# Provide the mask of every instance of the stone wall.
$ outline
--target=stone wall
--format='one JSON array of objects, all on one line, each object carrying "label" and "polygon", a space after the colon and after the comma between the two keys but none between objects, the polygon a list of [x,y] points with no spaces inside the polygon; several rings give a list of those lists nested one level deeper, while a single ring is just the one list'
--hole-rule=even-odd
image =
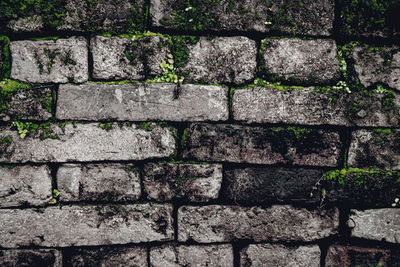
[{"label": "stone wall", "polygon": [[0,5],[0,266],[399,266],[400,258],[400,94],[399,0],[373,0],[300,0],[237,1],[225,0],[48,0],[22,1],[4,0]]}]

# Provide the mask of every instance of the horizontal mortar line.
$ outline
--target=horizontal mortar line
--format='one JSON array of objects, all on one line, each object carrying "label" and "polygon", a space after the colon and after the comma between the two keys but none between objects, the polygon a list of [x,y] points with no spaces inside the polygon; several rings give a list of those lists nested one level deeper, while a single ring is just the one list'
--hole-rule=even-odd
[{"label": "horizontal mortar line", "polygon": [[339,245],[351,247],[351,246],[355,246],[365,248],[391,249],[400,250],[400,244],[392,243],[386,241],[380,240],[374,240],[355,237],[349,237],[344,239],[340,238],[335,242],[331,245]]}]

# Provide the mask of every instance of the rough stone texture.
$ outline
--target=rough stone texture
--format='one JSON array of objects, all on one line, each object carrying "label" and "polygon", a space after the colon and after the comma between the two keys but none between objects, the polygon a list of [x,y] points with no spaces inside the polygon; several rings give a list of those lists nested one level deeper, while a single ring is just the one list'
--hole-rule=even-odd
[{"label": "rough stone texture", "polygon": [[73,37],[66,39],[31,41],[15,41],[11,42],[10,46],[12,61],[11,78],[27,82],[38,83],[64,83],[71,82],[80,83],[88,80],[88,55],[87,42],[84,37]]},{"label": "rough stone texture", "polygon": [[185,266],[189,267],[200,266],[208,266],[229,267],[234,266],[233,245],[228,244],[224,245],[182,245],[178,246],[166,245],[158,247],[154,247],[150,249],[150,267],[162,267],[166,266],[173,267]]},{"label": "rough stone texture", "polygon": [[350,218],[347,224],[351,229],[351,236],[354,237],[366,239],[384,241],[399,244],[400,242],[400,209],[393,209],[388,208],[384,209],[373,209],[362,211],[355,210],[351,210]]},{"label": "rough stone texture", "polygon": [[167,49],[168,39],[157,36],[144,37],[134,40],[126,38],[97,36],[91,39],[90,44],[93,61],[93,78],[97,79],[110,80],[130,79],[131,80],[143,79],[149,76],[160,76],[164,73],[160,65],[163,60],[167,62]]},{"label": "rough stone texture", "polygon": [[361,129],[353,132],[348,157],[348,163],[350,167],[354,167],[367,169],[371,167],[380,169],[395,170],[400,170],[400,152],[399,148],[400,134],[400,130],[390,130],[382,131]]},{"label": "rough stone texture", "polygon": [[266,204],[275,201],[309,201],[314,202],[319,200],[310,197],[310,194],[313,190],[313,186],[324,176],[321,170],[304,169],[298,168],[294,169],[280,168],[246,168],[244,169],[237,169],[227,170],[224,172],[225,182],[224,194],[228,199],[237,203],[250,204],[254,203],[259,204]]},{"label": "rough stone texture", "polygon": [[29,266],[62,267],[62,256],[60,251],[51,249],[41,249],[33,250],[23,249],[21,250],[0,250],[0,265],[5,267],[20,266]]},{"label": "rough stone texture", "polygon": [[327,131],[296,128],[274,128],[252,127],[236,125],[224,125],[226,124],[215,125],[198,123],[191,125],[184,137],[183,150],[183,157],[189,159],[194,159],[202,161],[220,161],[242,163],[269,164],[284,163],[289,164],[315,166],[336,166],[340,155],[340,146],[339,133],[332,131]]},{"label": "rough stone texture", "polygon": [[10,168],[0,167],[0,207],[9,207],[25,205],[43,205],[48,203],[52,196],[52,179],[50,173],[50,169],[44,165],[39,166],[17,166]]},{"label": "rough stone texture", "polygon": [[41,140],[38,132],[21,139],[17,131],[8,129],[10,127],[3,126],[0,130],[0,140],[4,140],[3,138],[11,137],[13,142],[0,142],[0,162],[45,162],[49,161],[54,162],[89,161],[118,160],[141,160],[149,158],[156,158],[169,157],[174,153],[175,147],[174,130],[152,124],[145,129],[140,128],[136,125],[128,126],[120,126],[114,123],[111,130],[101,129],[97,123],[90,123],[86,124],[67,124],[64,129],[55,124],[51,125],[52,135],[55,139],[50,138]]},{"label": "rough stone texture", "polygon": [[265,241],[310,241],[327,237],[337,233],[338,225],[339,215],[337,210],[328,210],[325,215],[318,214],[318,211],[310,211],[306,209],[297,209],[287,205],[279,206],[276,205],[269,208],[251,207],[209,205],[201,207],[191,206],[184,206],[178,209],[178,241],[185,241],[192,240],[199,243],[220,242],[227,242],[238,239],[250,239],[256,242]]},{"label": "rough stone texture", "polygon": [[44,25],[42,17],[38,15],[33,15],[31,16],[25,17],[21,17],[17,19],[10,20],[7,25],[8,30],[9,30],[16,33],[25,32],[38,32],[44,28]]},{"label": "rough stone texture", "polygon": [[[52,96],[53,95],[51,87],[37,87],[39,88],[25,89],[21,89],[12,94],[9,101],[7,101],[6,105],[7,109],[0,114],[0,119],[4,121],[8,121],[12,118],[16,118],[26,120],[49,120],[52,116],[51,112],[45,108],[45,105],[49,104],[51,109],[53,103]],[[1,90],[1,83],[0,88]]]},{"label": "rough stone texture", "polygon": [[203,1],[191,2],[194,8],[187,10],[191,4],[181,0],[171,0],[165,1],[155,0],[151,0],[150,12],[153,26],[173,29],[190,30],[217,30],[240,31],[277,32],[289,34],[320,35],[330,35],[334,18],[334,1],[330,0],[317,1],[307,0],[296,2],[288,0],[270,1],[230,1],[226,0],[220,1]]},{"label": "rough stone texture", "polygon": [[300,266],[309,267],[313,266],[317,267],[320,266],[320,259],[321,253],[320,249],[317,245],[307,246],[291,247],[287,247],[282,245],[260,244],[252,244],[240,251],[240,263],[242,267],[257,266]]},{"label": "rough stone texture", "polygon": [[209,40],[205,37],[200,37],[199,41],[194,45],[189,45],[189,60],[186,66],[182,67],[182,71],[186,76],[187,81],[207,83],[227,83],[242,84],[254,79],[256,68],[256,42],[245,37],[238,36],[236,37],[217,37]]},{"label": "rough stone texture", "polygon": [[353,246],[337,245],[332,245],[328,250],[325,262],[325,266],[327,267],[344,266],[342,267],[359,266],[398,266],[400,261],[400,249],[391,249],[369,248],[357,247]]},{"label": "rough stone texture", "polygon": [[107,164],[86,164],[82,165],[78,164],[68,164],[60,166],[57,173],[57,182],[60,193],[59,199],[62,201],[79,201],[83,200],[94,201],[135,201],[141,196],[141,190],[139,173],[139,169],[128,165],[112,163]]},{"label": "rough stone texture", "polygon": [[133,243],[157,241],[167,241],[172,239],[174,234],[172,226],[172,206],[163,204],[137,204],[135,205],[116,205],[94,206],[71,206],[49,207],[45,209],[5,210],[0,210],[0,245],[7,248],[12,248],[24,246],[33,246],[56,247],[105,245]]},{"label": "rough stone texture", "polygon": [[352,51],[352,58],[354,61],[354,67],[362,85],[366,87],[379,83],[383,84],[395,89],[400,90],[400,46],[384,47],[371,47],[367,45],[355,47]]},{"label": "rough stone texture", "polygon": [[337,47],[334,40],[320,39],[308,40],[288,38],[283,38],[279,39],[263,39],[260,52],[261,54],[262,74],[269,80],[274,81],[285,81],[302,84],[327,84],[336,82],[340,77],[340,73],[339,62],[337,56]]},{"label": "rough stone texture", "polygon": [[150,163],[145,166],[144,170],[143,185],[148,199],[159,201],[169,201],[173,199],[186,199],[193,202],[206,202],[213,199],[217,199],[221,188],[222,178],[222,165],[218,164],[209,164],[205,165],[201,164],[160,164]]},{"label": "rough stone texture", "polygon": [[64,253],[64,257],[66,266],[78,267],[85,266],[147,266],[147,251],[145,247],[103,247],[99,248],[75,248]]},{"label": "rough stone texture", "polygon": [[58,94],[57,109],[56,118],[64,120],[78,119],[81,120],[119,120],[144,121],[149,120],[172,121],[202,121],[207,120],[211,121],[228,120],[228,105],[227,88],[220,86],[212,86],[183,84],[180,88],[180,93],[176,95],[177,85],[166,83],[148,83],[113,85],[97,84],[71,85],[73,84],[61,85]]}]

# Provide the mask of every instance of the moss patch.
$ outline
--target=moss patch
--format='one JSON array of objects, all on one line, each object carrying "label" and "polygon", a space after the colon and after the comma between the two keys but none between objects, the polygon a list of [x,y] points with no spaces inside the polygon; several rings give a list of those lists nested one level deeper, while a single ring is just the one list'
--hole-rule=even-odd
[{"label": "moss patch", "polygon": [[21,139],[23,139],[27,136],[36,136],[40,138],[40,140],[44,140],[49,138],[52,139],[59,139],[58,135],[54,133],[51,127],[52,126],[52,122],[50,121],[41,123],[25,122],[19,121],[16,121],[12,122],[12,128],[17,130],[19,135]]},{"label": "moss patch", "polygon": [[0,36],[0,48],[1,52],[0,63],[0,80],[4,78],[8,78],[10,74],[11,67],[10,56],[9,46],[10,42],[9,38],[6,36]]},{"label": "moss patch", "polygon": [[0,82],[0,113],[6,111],[8,102],[11,101],[12,95],[16,93],[20,90],[28,89],[31,88],[31,84],[21,83],[19,82],[14,80],[8,79],[6,79]]}]

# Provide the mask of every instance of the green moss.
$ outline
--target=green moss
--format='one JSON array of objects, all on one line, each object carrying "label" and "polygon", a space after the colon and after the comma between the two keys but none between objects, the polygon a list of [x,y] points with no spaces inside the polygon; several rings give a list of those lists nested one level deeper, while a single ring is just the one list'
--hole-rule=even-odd
[{"label": "green moss", "polygon": [[0,140],[0,144],[7,144],[5,143],[11,144],[12,142],[13,141],[11,136],[7,136],[1,139]]},{"label": "green moss", "polygon": [[0,80],[4,78],[8,78],[10,74],[11,66],[11,61],[9,47],[10,41],[8,37],[6,36],[0,36],[0,42],[1,56],[0,61],[2,65],[1,64],[0,73]]},{"label": "green moss", "polygon": [[142,122],[142,123],[137,125],[137,127],[145,130],[150,130],[150,128],[149,128],[152,124],[153,123],[149,121],[147,122]]},{"label": "green moss", "polygon": [[181,145],[182,149],[184,147],[186,142],[187,136],[189,129],[190,128],[185,128],[181,139]]},{"label": "green moss", "polygon": [[197,38],[199,37],[185,35],[183,36],[175,36],[169,39],[169,47],[174,59],[174,65],[177,69],[182,68],[187,65],[187,64],[189,60],[189,50],[188,45],[193,45],[197,43],[199,39]]},{"label": "green moss", "polygon": [[236,89],[245,88],[264,87],[274,88],[275,89],[282,92],[288,92],[292,90],[300,90],[305,88],[306,87],[298,86],[292,86],[282,85],[281,82],[269,82],[264,80],[260,78],[256,78],[253,83],[253,84],[242,86]]},{"label": "green moss", "polygon": [[0,82],[0,113],[6,111],[7,109],[7,104],[11,101],[12,95],[18,92],[18,91],[31,88],[31,85],[13,80],[9,79],[6,79]]},{"label": "green moss", "polygon": [[109,131],[113,129],[113,124],[110,122],[106,122],[108,123],[101,123],[99,124],[99,128],[103,129],[104,130]]},{"label": "green moss", "polygon": [[12,169],[16,167],[15,165],[5,164],[7,165],[1,165],[1,167],[8,169]]},{"label": "green moss", "polygon": [[132,0],[131,2],[133,6],[130,11],[131,11],[131,15],[129,19],[129,28],[127,29],[127,33],[130,34],[135,34],[143,32],[146,30],[147,23],[149,16],[149,7],[147,3],[145,6],[139,5],[136,0]]},{"label": "green moss", "polygon": [[60,127],[63,131],[65,129],[66,125],[71,124],[73,124],[73,127],[76,128],[77,121],[64,121],[66,122],[62,122],[60,125]]},{"label": "green moss", "polygon": [[391,129],[374,129],[375,132],[380,133],[388,133],[388,134],[392,133]]},{"label": "green moss", "polygon": [[40,99],[43,108],[45,108],[49,113],[53,113],[52,112],[53,103],[55,102],[55,98],[56,96],[55,92],[50,92],[52,93],[47,93],[43,95]]},{"label": "green moss", "polygon": [[59,139],[58,135],[53,133],[53,130],[51,129],[52,123],[50,121],[37,124],[38,123],[29,122],[16,121],[12,122],[12,128],[16,129],[18,131],[19,135],[22,139],[29,135],[33,135],[37,136],[42,140],[49,139],[47,138],[54,139]]},{"label": "green moss", "polygon": [[279,133],[283,132],[287,134],[289,135],[287,136],[292,136],[296,138],[297,139],[301,139],[306,136],[312,133],[313,131],[312,129],[304,128],[305,127],[292,126],[288,126],[286,127],[275,127],[271,128],[272,132],[275,133]]},{"label": "green moss", "polygon": [[46,36],[44,37],[38,37],[30,38],[29,40],[37,41],[48,40],[53,40],[55,41],[59,39],[61,37],[55,36]]}]

